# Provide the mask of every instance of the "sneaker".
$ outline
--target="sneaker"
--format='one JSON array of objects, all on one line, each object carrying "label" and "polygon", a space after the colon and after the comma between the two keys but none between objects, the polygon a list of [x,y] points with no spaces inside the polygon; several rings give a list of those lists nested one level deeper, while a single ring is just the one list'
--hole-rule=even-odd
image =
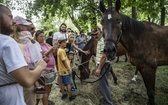
[{"label": "sneaker", "polygon": [[76,89],[73,85],[71,88],[71,91],[75,91]]},{"label": "sneaker", "polygon": [[42,87],[37,87],[36,89],[35,87],[34,93],[39,94],[44,94],[48,92]]},{"label": "sneaker", "polygon": [[63,100],[63,99],[67,98],[68,94],[66,93],[67,94],[62,95],[61,99]]},{"label": "sneaker", "polygon": [[75,99],[76,97],[76,95],[73,95],[69,97],[69,101],[71,101]]},{"label": "sneaker", "polygon": [[132,81],[135,81],[136,83],[137,75],[133,75],[135,76],[132,78]]}]

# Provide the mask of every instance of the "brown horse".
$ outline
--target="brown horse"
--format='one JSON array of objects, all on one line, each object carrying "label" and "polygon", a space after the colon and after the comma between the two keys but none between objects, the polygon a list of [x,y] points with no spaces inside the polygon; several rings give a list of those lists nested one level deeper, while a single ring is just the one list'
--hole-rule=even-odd
[{"label": "brown horse", "polygon": [[147,89],[148,101],[147,105],[155,105],[154,99],[155,89],[155,84],[156,72],[157,66],[163,65],[167,65],[168,63],[168,27],[164,26],[162,26],[152,23],[143,21],[138,21],[123,14],[119,13],[119,11],[121,4],[120,0],[117,0],[114,8],[113,9],[110,0],[109,3],[109,7],[110,8],[106,9],[104,4],[101,0],[100,4],[100,8],[103,14],[102,18],[101,23],[103,27],[103,32],[106,39],[105,40],[106,43],[104,49],[108,59],[112,60],[115,58],[116,54],[116,45],[118,44],[119,40],[124,47],[125,47],[128,52],[130,60],[131,63],[136,66],[136,67],[141,74],[146,88]]},{"label": "brown horse", "polygon": [[[87,43],[83,49],[84,51],[88,51],[89,49],[90,53],[89,55],[86,55],[82,53],[81,64],[83,64],[79,66],[80,73],[80,77],[81,81],[86,79],[89,78],[90,75],[89,62],[92,56],[96,56],[97,45],[98,41],[96,37],[94,36],[91,37],[91,38]],[[117,77],[116,77],[114,72],[113,71],[112,69],[111,71],[110,71],[113,77],[114,83],[117,84]]]},{"label": "brown horse", "polygon": [[116,53],[117,58],[116,63],[119,61],[119,57],[123,55],[125,55],[125,61],[126,63],[128,59],[127,55],[127,51],[120,42],[119,44],[118,42],[117,49],[117,55]]},{"label": "brown horse", "polygon": [[95,37],[93,35],[91,38],[87,43],[83,49],[85,51],[89,50],[90,54],[86,55],[82,53],[81,61],[81,65],[79,65],[80,75],[80,79],[83,80],[87,78],[89,78],[90,73],[89,64],[90,59],[93,54],[95,57],[96,53],[97,41]]}]

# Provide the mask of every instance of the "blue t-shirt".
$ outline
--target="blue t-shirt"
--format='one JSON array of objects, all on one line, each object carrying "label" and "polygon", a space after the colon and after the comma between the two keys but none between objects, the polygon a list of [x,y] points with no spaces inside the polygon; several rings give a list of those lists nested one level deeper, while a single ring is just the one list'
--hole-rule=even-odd
[{"label": "blue t-shirt", "polygon": [[[82,41],[86,39],[85,38],[85,36],[78,36],[76,39],[76,41],[77,43]],[[85,41],[79,44],[78,45],[79,48],[82,49],[83,49],[86,44],[86,42]]]}]

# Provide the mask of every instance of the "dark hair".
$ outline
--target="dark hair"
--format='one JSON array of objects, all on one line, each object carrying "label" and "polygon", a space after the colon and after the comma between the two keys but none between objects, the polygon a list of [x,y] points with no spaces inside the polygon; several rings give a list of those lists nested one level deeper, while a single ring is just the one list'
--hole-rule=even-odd
[{"label": "dark hair", "polygon": [[68,26],[64,23],[62,23],[59,28],[59,31],[61,31],[61,29],[62,25],[66,26],[66,27]]},{"label": "dark hair", "polygon": [[85,32],[82,30],[81,29],[80,34]]},{"label": "dark hair", "polygon": [[35,33],[35,40],[37,40],[37,38],[39,35],[40,34],[45,32],[42,30],[37,30]]},{"label": "dark hair", "polygon": [[102,30],[98,27],[94,27],[96,28],[93,28],[90,34],[93,35],[95,35],[99,32],[97,31],[101,31]]},{"label": "dark hair", "polygon": [[65,41],[67,41],[67,39],[61,39],[63,40],[58,40],[59,45],[60,44]]},{"label": "dark hair", "polygon": [[50,31],[48,35],[51,36],[52,36],[53,32],[54,31]]}]

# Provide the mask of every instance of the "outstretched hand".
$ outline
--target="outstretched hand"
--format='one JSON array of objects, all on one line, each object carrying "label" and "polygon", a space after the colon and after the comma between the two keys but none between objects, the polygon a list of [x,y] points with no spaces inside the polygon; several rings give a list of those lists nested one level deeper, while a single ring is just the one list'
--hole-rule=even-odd
[{"label": "outstretched hand", "polygon": [[89,55],[90,53],[90,51],[88,50],[86,51],[84,51],[85,56],[86,55]]}]

